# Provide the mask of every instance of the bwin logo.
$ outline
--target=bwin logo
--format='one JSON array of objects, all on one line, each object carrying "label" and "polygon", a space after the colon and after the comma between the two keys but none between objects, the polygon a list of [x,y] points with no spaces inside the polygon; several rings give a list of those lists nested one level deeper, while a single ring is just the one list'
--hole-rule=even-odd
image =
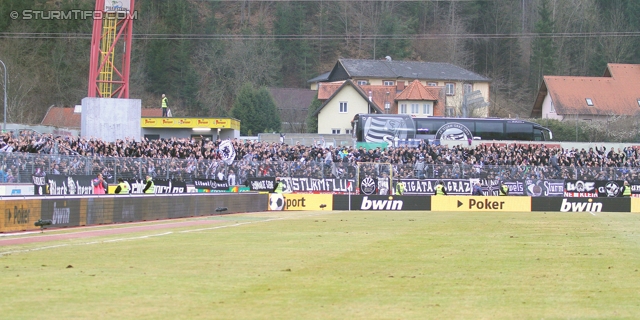
[{"label": "bwin logo", "polygon": [[566,200],[568,199],[563,199],[560,210],[562,212],[601,212],[602,210],[603,204],[597,202],[593,203],[591,197],[587,202],[570,202]]},{"label": "bwin logo", "polygon": [[394,200],[390,195],[389,200],[369,200],[367,196],[364,196],[362,202],[361,206],[361,210],[402,210],[403,204],[403,200]]}]

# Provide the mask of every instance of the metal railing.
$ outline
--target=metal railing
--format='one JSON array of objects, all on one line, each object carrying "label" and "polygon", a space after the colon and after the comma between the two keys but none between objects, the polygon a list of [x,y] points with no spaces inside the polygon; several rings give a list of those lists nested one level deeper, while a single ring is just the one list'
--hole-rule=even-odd
[{"label": "metal railing", "polygon": [[391,175],[395,178],[454,179],[478,178],[483,179],[494,179],[498,177],[505,180],[528,179],[622,180],[637,181],[640,175],[640,167],[561,167],[524,165],[506,166],[486,166],[463,164],[397,164],[308,161],[258,161],[254,159],[244,159],[228,164],[221,160],[206,160],[167,158],[143,158],[91,157],[60,155],[0,152],[0,183],[31,183],[33,174],[39,173],[69,175],[95,175],[100,172],[110,183],[114,183],[119,178],[141,178],[148,174],[156,178],[173,179],[192,183],[194,179],[212,179],[227,180],[232,176],[235,180],[235,184],[244,184],[247,178],[269,176],[323,178],[342,178],[357,179],[367,176],[379,176]]}]

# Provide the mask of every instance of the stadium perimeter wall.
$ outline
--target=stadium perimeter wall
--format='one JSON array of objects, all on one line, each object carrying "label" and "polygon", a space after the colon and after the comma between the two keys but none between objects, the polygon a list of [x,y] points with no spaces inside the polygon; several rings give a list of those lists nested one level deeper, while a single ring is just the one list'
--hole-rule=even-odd
[{"label": "stadium perimeter wall", "polygon": [[[5,214],[0,221],[0,233],[38,230],[34,223],[39,220],[51,220],[52,224],[46,228],[57,228],[109,224],[214,215],[271,210],[302,211],[335,210],[388,211],[413,210],[417,211],[488,212],[592,212],[623,212],[640,213],[640,198],[571,197],[487,196],[406,196],[319,194],[283,194],[247,193],[231,194],[202,193],[198,194],[137,195],[65,196],[29,197],[0,200],[0,210]],[[223,211],[217,211],[218,208],[227,208]]]},{"label": "stadium perimeter wall", "polygon": [[[0,209],[4,214],[0,222],[0,233],[39,230],[34,224],[38,220],[51,220],[52,224],[44,228],[58,228],[132,222],[177,218],[263,211],[267,210],[268,195],[256,193],[228,194],[203,193],[199,194],[157,194],[81,196],[57,196],[12,198],[0,200]],[[219,208],[227,208],[223,211],[215,211]]]},{"label": "stadium perimeter wall", "polygon": [[640,213],[640,198],[577,197],[540,197],[518,196],[416,196],[353,195],[303,194],[270,194],[269,199],[269,210],[299,211],[304,210],[351,210],[374,211],[415,210],[419,211],[488,212],[584,212],[625,212]]}]

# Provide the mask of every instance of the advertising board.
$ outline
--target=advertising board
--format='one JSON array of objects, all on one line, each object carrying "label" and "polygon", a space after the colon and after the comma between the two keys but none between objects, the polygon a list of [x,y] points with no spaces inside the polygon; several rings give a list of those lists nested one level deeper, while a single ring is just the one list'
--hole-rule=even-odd
[{"label": "advertising board", "polygon": [[480,211],[485,212],[504,211],[527,212],[531,211],[531,197],[525,196],[508,196],[504,197],[496,196],[435,196],[431,198],[431,211]]},{"label": "advertising board", "polygon": [[431,209],[431,197],[419,196],[394,196],[372,195],[354,195],[350,196],[346,195],[333,195],[333,210],[364,210],[389,211],[412,210],[420,210],[427,211]]},{"label": "advertising board", "polygon": [[332,210],[333,206],[333,195],[329,194],[270,194],[269,199],[269,210],[280,211],[280,210],[291,211],[305,211],[328,210]]},{"label": "advertising board", "polygon": [[588,198],[582,197],[566,197],[564,198],[532,198],[531,211],[571,212],[631,212],[631,198],[617,198],[595,197]]}]

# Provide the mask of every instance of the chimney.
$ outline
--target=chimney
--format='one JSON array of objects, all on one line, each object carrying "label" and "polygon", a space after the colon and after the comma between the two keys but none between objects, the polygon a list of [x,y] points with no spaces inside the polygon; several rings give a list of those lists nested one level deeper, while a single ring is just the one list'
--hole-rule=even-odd
[{"label": "chimney", "polygon": [[400,92],[404,90],[405,86],[405,82],[403,81],[397,81],[397,92]]}]

